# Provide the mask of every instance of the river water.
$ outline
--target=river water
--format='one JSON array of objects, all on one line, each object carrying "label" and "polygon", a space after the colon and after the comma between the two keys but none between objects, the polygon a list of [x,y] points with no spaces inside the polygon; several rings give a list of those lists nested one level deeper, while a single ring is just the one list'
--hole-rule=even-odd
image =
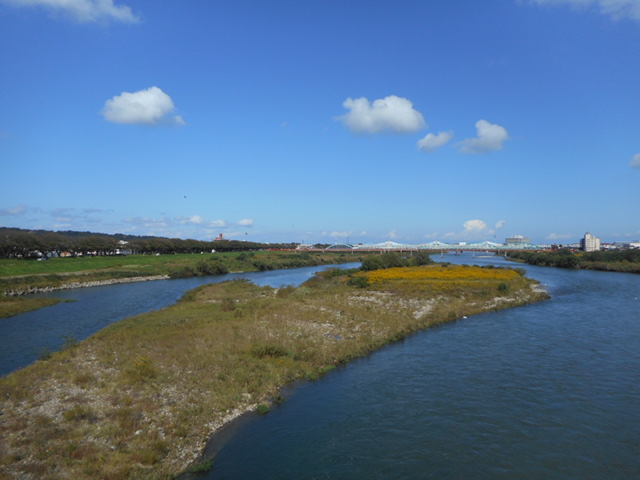
[{"label": "river water", "polygon": [[[550,300],[518,308],[474,316],[422,332],[335,371],[312,383],[305,383],[294,388],[283,405],[232,426],[225,440],[211,446],[216,456],[212,471],[198,478],[217,479],[640,479],[640,276],[624,274],[525,266],[529,276],[542,282],[552,296]],[[502,259],[465,256],[443,258],[453,263],[504,264]]]},{"label": "river water", "polygon": [[[636,275],[524,266],[528,275],[544,284],[552,298],[532,305],[474,316],[421,332],[334,371],[315,382],[298,384],[286,394],[287,400],[266,415],[249,417],[231,426],[210,447],[215,456],[213,470],[197,478],[218,479],[640,479],[640,276]],[[185,291],[202,283],[233,278],[226,276],[210,278],[162,281],[58,292],[59,297],[79,300],[0,321],[0,364],[3,374],[33,361],[43,347],[57,349],[67,334],[82,339],[116,319],[174,303]],[[318,268],[242,275],[261,285],[300,284]],[[439,258],[453,263],[506,264],[503,259],[467,255]]]},{"label": "river water", "polygon": [[203,284],[245,278],[259,286],[268,285],[276,288],[285,285],[299,285],[317,272],[330,267],[347,268],[357,267],[357,263],[339,265],[321,266],[261,272],[234,273],[215,276],[142,282],[129,284],[120,284],[45,293],[41,296],[58,298],[71,301],[5,319],[0,319],[0,375],[4,375],[12,371],[30,364],[40,357],[43,353],[59,350],[66,342],[84,339],[111,323],[133,315],[166,307],[173,304],[187,291]]}]

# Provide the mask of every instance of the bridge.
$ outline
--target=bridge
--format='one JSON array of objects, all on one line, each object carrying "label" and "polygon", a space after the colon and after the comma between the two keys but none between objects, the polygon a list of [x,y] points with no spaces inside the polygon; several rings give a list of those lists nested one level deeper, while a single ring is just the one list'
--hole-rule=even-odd
[{"label": "bridge", "polygon": [[335,251],[354,252],[358,251],[369,252],[416,252],[420,251],[435,252],[452,251],[461,252],[465,251],[480,252],[490,252],[494,253],[518,251],[539,251],[549,249],[545,247],[528,243],[524,244],[501,244],[487,241],[475,243],[457,243],[453,244],[437,241],[417,245],[403,244],[390,241],[374,244],[359,244],[355,245],[344,243],[337,243],[326,248],[322,251]]}]

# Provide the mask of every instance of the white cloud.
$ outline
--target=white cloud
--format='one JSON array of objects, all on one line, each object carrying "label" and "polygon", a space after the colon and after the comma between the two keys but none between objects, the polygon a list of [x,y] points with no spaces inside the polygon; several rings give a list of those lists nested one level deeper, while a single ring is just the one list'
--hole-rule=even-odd
[{"label": "white cloud", "polygon": [[639,153],[635,155],[634,155],[631,160],[629,164],[631,167],[640,169],[640,153]]},{"label": "white cloud", "polygon": [[486,240],[495,234],[495,230],[489,228],[485,221],[477,219],[472,219],[463,223],[463,231],[459,232],[449,232],[443,235],[443,238],[453,240],[463,240],[467,241]]},{"label": "white cloud", "polygon": [[421,113],[414,109],[411,101],[391,94],[383,99],[377,99],[371,104],[368,99],[363,97],[355,99],[349,98],[343,102],[343,107],[349,110],[349,112],[335,119],[341,121],[350,130],[355,133],[367,133],[371,134],[389,131],[395,133],[410,133],[415,132],[427,126]]},{"label": "white cloud", "polygon": [[542,5],[569,5],[575,8],[582,9],[588,9],[594,7],[598,8],[602,14],[607,15],[616,20],[626,18],[640,21],[640,1],[636,0],[530,0],[534,3]]},{"label": "white cloud", "polygon": [[166,116],[176,108],[170,96],[157,87],[154,86],[147,89],[131,93],[127,92],[122,93],[105,102],[105,105],[101,112],[104,118],[109,122],[125,124],[146,124],[155,125],[163,123],[172,123],[178,125],[182,125],[186,122],[179,116],[169,118]]},{"label": "white cloud", "polygon": [[500,220],[495,224],[495,228],[498,229],[502,228],[506,223],[506,220]]},{"label": "white cloud", "polygon": [[105,20],[111,20],[126,23],[136,23],[140,21],[139,17],[132,13],[131,8],[127,6],[115,5],[113,0],[0,0],[1,2],[10,5],[25,7],[44,7],[54,11],[59,11],[69,15],[79,22],[87,23]]},{"label": "white cloud", "polygon": [[431,152],[450,141],[453,136],[453,133],[449,131],[450,132],[440,132],[436,135],[429,133],[423,138],[417,142],[418,147],[422,152],[427,153]]},{"label": "white cloud", "polygon": [[463,223],[465,233],[473,233],[477,232],[486,231],[488,227],[484,221],[475,219],[477,220],[469,220]]},{"label": "white cloud", "polygon": [[342,238],[348,238],[354,233],[350,231],[334,231],[330,232],[324,231],[322,233],[323,236],[327,236],[331,237],[335,239]]},{"label": "white cloud", "polygon": [[254,220],[252,219],[246,218],[248,219],[242,219],[237,222],[237,224],[241,226],[252,227],[254,224]]},{"label": "white cloud", "polygon": [[224,220],[220,219],[218,220],[214,220],[208,223],[208,226],[214,228],[219,228],[226,227],[228,223]]},{"label": "white cloud", "polygon": [[571,234],[560,234],[552,233],[547,236],[547,239],[552,240],[564,240],[572,238],[575,238],[575,235]]},{"label": "white cloud", "polygon": [[23,205],[17,205],[17,206],[0,209],[0,216],[13,216],[20,215],[26,212],[27,208]]},{"label": "white cloud", "polygon": [[394,240],[394,239],[398,239],[399,237],[396,231],[397,230],[391,230],[387,235],[388,238]]},{"label": "white cloud", "polygon": [[503,127],[499,125],[491,123],[482,119],[475,123],[477,133],[477,137],[467,139],[460,143],[460,151],[464,153],[475,154],[487,153],[493,151],[500,150],[504,142],[509,138],[507,130]]},{"label": "white cloud", "polygon": [[195,225],[199,225],[203,223],[204,221],[203,217],[199,215],[192,215],[194,216],[186,217],[178,217],[177,219],[178,223],[185,225],[186,224]]},{"label": "white cloud", "polygon": [[124,223],[129,224],[133,226],[138,228],[142,227],[146,229],[152,228],[153,229],[159,229],[161,230],[166,228],[172,224],[171,220],[167,218],[156,219],[148,217],[130,217],[122,220]]}]

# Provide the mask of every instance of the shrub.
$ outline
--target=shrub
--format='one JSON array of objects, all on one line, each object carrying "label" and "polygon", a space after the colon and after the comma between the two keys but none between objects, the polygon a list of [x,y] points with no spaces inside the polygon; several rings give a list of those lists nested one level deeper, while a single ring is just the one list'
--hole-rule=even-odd
[{"label": "shrub", "polygon": [[347,280],[347,284],[353,286],[357,288],[365,288],[369,286],[369,281],[368,277],[360,276],[352,276]]},{"label": "shrub", "polygon": [[187,278],[192,277],[196,275],[196,270],[190,266],[186,265],[179,268],[171,269],[169,273],[170,278]]},{"label": "shrub", "polygon": [[273,345],[254,346],[251,352],[254,357],[261,358],[269,357],[274,358],[286,356],[289,354],[286,349],[280,346]]},{"label": "shrub", "polygon": [[196,268],[197,272],[201,275],[216,275],[228,273],[228,268],[224,264],[219,261],[215,259],[211,259],[207,260],[202,260],[197,263]]},{"label": "shrub", "polygon": [[290,285],[279,288],[277,291],[277,297],[281,298],[285,298],[289,296],[296,291],[296,288]]},{"label": "shrub", "polygon": [[135,379],[142,380],[147,379],[154,378],[157,374],[156,370],[149,358],[145,357],[137,357],[132,363],[127,372]]},{"label": "shrub", "polygon": [[416,266],[428,265],[433,264],[435,263],[427,252],[423,251],[419,251],[412,257],[412,261],[411,263]]},{"label": "shrub", "polygon": [[227,297],[222,300],[221,304],[221,308],[222,310],[227,312],[235,310],[236,306],[236,302],[233,298]]}]

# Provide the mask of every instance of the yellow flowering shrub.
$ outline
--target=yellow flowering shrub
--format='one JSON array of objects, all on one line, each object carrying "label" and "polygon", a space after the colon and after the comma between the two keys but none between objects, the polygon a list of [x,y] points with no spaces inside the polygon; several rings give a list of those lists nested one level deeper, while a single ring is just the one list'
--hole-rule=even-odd
[{"label": "yellow flowering shrub", "polygon": [[460,289],[465,289],[481,287],[515,281],[521,277],[519,273],[513,270],[496,268],[483,268],[474,266],[456,265],[430,265],[415,267],[400,267],[361,272],[355,275],[367,278],[369,284],[373,286],[398,284],[408,287],[424,288],[432,291],[443,292]]}]

